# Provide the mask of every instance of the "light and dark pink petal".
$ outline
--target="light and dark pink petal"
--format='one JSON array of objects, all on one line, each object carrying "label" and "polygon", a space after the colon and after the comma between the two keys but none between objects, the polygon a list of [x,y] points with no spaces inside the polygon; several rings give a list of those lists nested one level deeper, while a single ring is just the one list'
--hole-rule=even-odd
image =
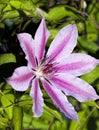
[{"label": "light and dark pink petal", "polygon": [[77,43],[78,32],[77,31],[76,25],[71,25],[71,24],[67,26],[63,28],[62,28],[58,34],[52,42],[48,50],[47,55],[48,57],[52,57],[50,58],[57,60],[55,61],[60,61],[61,58],[66,58],[73,50]]},{"label": "light and dark pink petal", "polygon": [[33,108],[32,108],[34,115],[34,117],[40,117],[42,115],[44,102],[43,101],[43,97],[39,84],[39,79],[35,78],[32,83],[32,87],[30,93],[31,98],[32,96],[33,102]]},{"label": "light and dark pink petal", "polygon": [[36,9],[38,13],[39,13],[42,18],[42,19],[46,19],[45,18],[43,14],[41,9],[39,8]]},{"label": "light and dark pink petal", "polygon": [[73,96],[74,97],[81,102],[87,101],[90,100],[94,100],[99,99],[99,97],[96,93],[93,87],[86,82],[81,79],[67,73],[58,73],[60,74],[56,76],[52,76],[50,80],[51,80],[51,81],[56,87],[57,88],[61,90],[67,95]]},{"label": "light and dark pink petal", "polygon": [[34,38],[35,40],[35,54],[38,61],[40,63],[44,55],[46,43],[48,39],[50,34],[46,26],[45,20],[46,19],[42,18],[41,22],[37,30]]},{"label": "light and dark pink petal", "polygon": [[95,68],[97,64],[99,64],[96,59],[86,54],[77,53],[76,55],[76,53],[74,54],[69,55],[66,59],[61,59],[59,64],[57,66],[57,72],[62,73],[66,73],[64,72],[69,73],[73,75],[78,76],[85,74],[89,72]]},{"label": "light and dark pink petal", "polygon": [[52,85],[48,82],[44,80],[42,82],[45,90],[51,98],[56,106],[60,109],[60,111],[64,113],[65,115],[66,116],[71,119],[75,120],[79,120],[78,119],[77,113],[74,108],[68,101],[65,95],[58,89],[53,85]]},{"label": "light and dark pink petal", "polygon": [[26,58],[28,62],[28,66],[30,67],[34,67],[35,69],[36,65],[35,52],[35,43],[31,35],[27,33],[21,33],[17,35],[18,39],[20,43],[20,45],[24,52],[26,56]]},{"label": "light and dark pink petal", "polygon": [[34,75],[33,71],[26,67],[20,67],[16,69],[15,70],[13,73],[13,75],[6,80],[8,84],[9,83],[12,87],[12,88],[18,91],[24,91],[28,89],[29,86],[30,88],[32,77],[33,79]]}]

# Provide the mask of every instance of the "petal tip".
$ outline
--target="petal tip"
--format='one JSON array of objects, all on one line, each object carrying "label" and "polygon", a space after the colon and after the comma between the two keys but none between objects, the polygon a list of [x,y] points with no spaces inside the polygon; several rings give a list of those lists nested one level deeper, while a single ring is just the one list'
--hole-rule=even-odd
[{"label": "petal tip", "polygon": [[99,96],[96,94],[97,95],[93,95],[93,97],[88,100],[93,100],[94,101],[99,100]]},{"label": "petal tip", "polygon": [[78,115],[73,119],[78,122],[79,122],[79,120]]},{"label": "petal tip", "polygon": [[96,63],[99,64],[99,60],[97,58]]},{"label": "petal tip", "polygon": [[19,40],[25,37],[25,33],[21,33],[17,34],[18,41]]},{"label": "petal tip", "polygon": [[18,38],[22,36],[24,33],[21,33],[17,34],[17,36]]},{"label": "petal tip", "polygon": [[77,35],[78,38],[78,30],[76,24],[73,24],[72,27],[75,32]]},{"label": "petal tip", "polygon": [[33,117],[38,118],[42,115],[41,114],[39,115],[34,113]]},{"label": "petal tip", "polygon": [[35,113],[33,108],[33,116],[36,118],[42,117],[41,116],[43,112],[43,108],[41,111],[37,111],[37,113],[35,110]]},{"label": "petal tip", "polygon": [[17,34],[18,39],[22,38],[26,38],[26,40],[29,36],[30,37],[32,36],[28,33],[21,33]]},{"label": "petal tip", "polygon": [[38,8],[36,9],[37,11],[44,20],[45,18],[41,10],[41,9]]},{"label": "petal tip", "polygon": [[99,100],[99,96],[97,95],[95,100]]}]

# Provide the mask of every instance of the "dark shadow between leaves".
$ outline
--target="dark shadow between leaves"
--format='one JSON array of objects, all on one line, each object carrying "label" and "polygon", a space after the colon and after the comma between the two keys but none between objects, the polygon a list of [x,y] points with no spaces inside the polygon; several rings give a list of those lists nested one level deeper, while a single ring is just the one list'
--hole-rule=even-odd
[{"label": "dark shadow between leaves", "polygon": [[0,66],[0,83],[4,81],[4,79],[11,76],[14,70],[17,66],[17,64],[12,62],[13,63],[8,63],[1,65]]}]

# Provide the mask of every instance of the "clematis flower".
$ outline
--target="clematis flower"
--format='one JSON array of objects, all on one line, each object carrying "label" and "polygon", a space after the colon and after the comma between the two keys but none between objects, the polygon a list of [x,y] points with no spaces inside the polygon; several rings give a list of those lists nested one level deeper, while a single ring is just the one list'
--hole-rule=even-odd
[{"label": "clematis flower", "polygon": [[69,118],[71,119],[78,120],[78,116],[77,113],[72,105],[68,100],[66,96],[72,96],[78,100],[78,101],[83,102],[90,100],[94,100],[99,99],[99,97],[96,93],[93,87],[78,77],[89,72],[94,69],[99,62],[98,60],[86,54],[76,53],[72,53],[73,50],[77,43],[78,32],[76,26],[71,24],[62,28],[59,32],[58,34],[52,42],[47,52],[45,51],[45,47],[50,34],[46,26],[45,19],[40,10],[39,12],[42,17],[41,23],[40,24],[33,39],[31,35],[27,33],[21,33],[17,35],[20,43],[20,45],[24,52],[26,56],[27,64],[27,66],[23,66],[15,69],[15,70],[12,76],[7,79],[7,81],[12,87],[14,89],[18,91],[24,91],[28,89],[31,85],[30,97],[31,96],[33,100],[33,108],[32,108],[34,115],[34,117],[39,117],[42,115],[44,102],[42,92],[40,88],[40,84],[42,83],[42,85],[45,90],[54,103],[60,110],[62,112]]}]

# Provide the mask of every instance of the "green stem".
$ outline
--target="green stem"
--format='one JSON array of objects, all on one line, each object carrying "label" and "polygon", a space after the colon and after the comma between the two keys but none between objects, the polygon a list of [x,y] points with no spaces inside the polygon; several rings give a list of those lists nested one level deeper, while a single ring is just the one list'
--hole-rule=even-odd
[{"label": "green stem", "polygon": [[17,105],[18,106],[14,106],[13,109],[13,130],[22,130],[23,122],[23,111],[22,107],[21,107]]}]

